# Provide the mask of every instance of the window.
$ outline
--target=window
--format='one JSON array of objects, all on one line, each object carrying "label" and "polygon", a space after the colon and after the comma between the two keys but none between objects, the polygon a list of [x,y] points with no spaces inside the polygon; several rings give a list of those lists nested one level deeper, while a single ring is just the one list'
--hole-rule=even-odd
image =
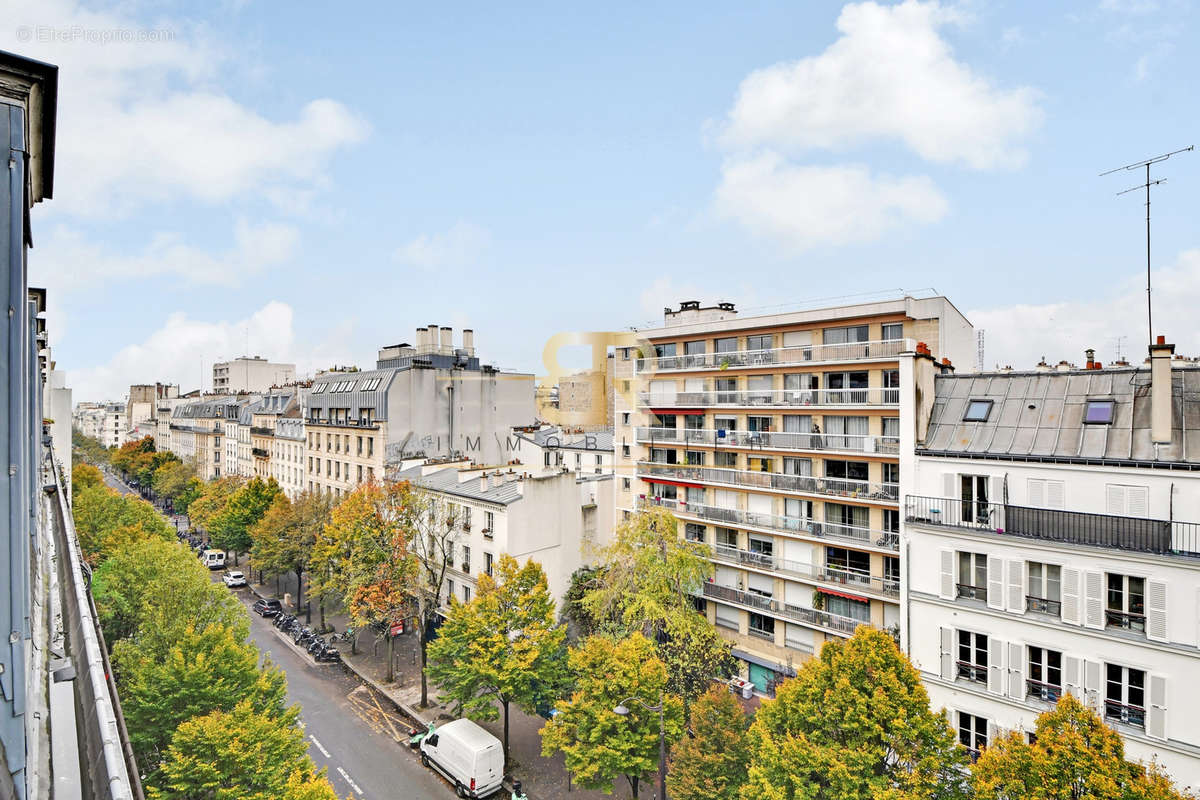
[{"label": "window", "polygon": [[1145,578],[1112,573],[1107,573],[1106,616],[1106,627],[1123,629],[1141,632],[1145,631]]},{"label": "window", "polygon": [[868,553],[837,547],[826,547],[826,567],[830,570],[839,573],[853,572],[862,575],[870,575],[870,557]]},{"label": "window", "polygon": [[832,344],[842,344],[869,341],[869,326],[865,325],[838,328],[828,328],[823,331],[823,343],[827,345]]},{"label": "window", "polygon": [[357,467],[357,482],[362,483],[363,479],[363,467],[360,463]]},{"label": "window", "polygon": [[990,505],[988,501],[988,488],[989,480],[988,476],[960,475],[960,493],[961,521],[980,524],[988,524],[990,520]]},{"label": "window", "polygon": [[544,454],[544,466],[548,468],[551,464],[551,454],[548,450]]},{"label": "window", "polygon": [[824,598],[825,609],[829,614],[845,617],[866,623],[870,623],[870,604],[867,602],[825,593]]},{"label": "window", "polygon": [[987,601],[987,559],[985,554],[959,551],[958,555],[959,565],[957,591],[957,597]]},{"label": "window", "polygon": [[733,378],[719,378],[714,381],[716,393],[716,402],[719,404],[730,404],[738,402],[737,393],[737,381]]},{"label": "window", "polygon": [[470,574],[470,547],[465,545],[462,547],[462,572]]},{"label": "window", "polygon": [[890,341],[898,340],[903,338],[903,323],[886,323],[881,326],[881,340]]},{"label": "window", "polygon": [[462,588],[462,593],[463,603],[470,603],[471,599],[471,587],[465,584]]},{"label": "window", "polygon": [[464,530],[470,530],[472,522],[472,508],[468,506],[462,506],[462,525]]},{"label": "window", "polygon": [[1053,703],[1057,702],[1062,692],[1062,656],[1061,652],[1035,646],[1028,646],[1028,663],[1027,696]]},{"label": "window", "polygon": [[898,557],[888,556],[884,556],[884,589],[895,592],[899,592],[900,574],[900,561]]},{"label": "window", "polygon": [[631,450],[630,446],[626,444],[627,445],[622,445],[622,456],[625,458],[631,458]]},{"label": "window", "polygon": [[1148,487],[1129,485],[1107,484],[1105,488],[1106,494],[1106,514],[1143,518],[1148,517]]},{"label": "window", "polygon": [[494,513],[490,511],[484,511],[485,520],[484,533],[490,536],[494,531]]},{"label": "window", "polygon": [[1039,508],[1064,509],[1065,481],[1029,478],[1027,482],[1027,501],[1030,506]]},{"label": "window", "polygon": [[361,456],[363,451],[363,436],[357,436],[357,450],[356,452],[358,456]]},{"label": "window", "polygon": [[900,480],[900,467],[899,463],[885,462],[882,465],[882,481],[885,483],[898,484]]},{"label": "window", "polygon": [[958,647],[956,665],[956,676],[965,680],[986,684],[988,668],[988,637],[984,634],[960,630],[957,633],[957,643]]},{"label": "window", "polygon": [[719,527],[715,529],[717,546],[738,549],[738,531],[727,528]]},{"label": "window", "polygon": [[631,416],[630,412],[622,412],[622,423],[629,426]]},{"label": "window", "polygon": [[774,348],[774,339],[773,335],[751,335],[746,337],[746,350],[767,350]]},{"label": "window", "polygon": [[1106,663],[1105,718],[1140,727],[1145,726],[1145,671]]},{"label": "window", "polygon": [[993,405],[993,400],[970,400],[963,417],[963,421],[979,422],[987,421]]},{"label": "window", "polygon": [[737,454],[733,452],[725,452],[719,451],[714,453],[714,465],[718,467],[733,468],[737,468]]},{"label": "window", "polygon": [[808,458],[788,457],[783,457],[783,474],[802,476],[812,476],[812,460]]},{"label": "window", "polygon": [[1028,593],[1026,597],[1026,610],[1059,616],[1061,611],[1061,571],[1059,566],[1035,562],[1028,562]]},{"label": "window", "polygon": [[960,711],[958,715],[959,721],[959,742],[968,750],[971,761],[975,761],[987,746],[987,732],[988,722],[986,718]]},{"label": "window", "polygon": [[631,478],[622,478],[622,489],[628,491],[631,487]]},{"label": "window", "polygon": [[839,461],[826,460],[825,465],[826,477],[859,481],[864,481],[868,479],[868,466],[867,462]]},{"label": "window", "polygon": [[1108,400],[1089,400],[1086,404],[1084,416],[1083,420],[1084,424],[1112,424],[1114,413],[1114,401]]},{"label": "window", "polygon": [[453,580],[446,580],[447,588],[447,593],[446,591],[447,602],[449,602],[451,598],[453,598],[455,591],[455,585]]},{"label": "window", "polygon": [[723,338],[718,338],[714,340],[714,353],[727,353],[736,352],[738,348],[738,341],[736,337],[727,337]]},{"label": "window", "polygon": [[774,639],[775,621],[773,618],[752,612],[749,613],[749,630],[751,634],[764,638]]},{"label": "window", "polygon": [[884,444],[894,446],[899,445],[900,429],[900,419],[897,417],[885,417],[881,419],[882,427],[882,435],[884,439]]},{"label": "window", "polygon": [[694,523],[685,523],[685,537],[687,541],[703,543],[705,540],[705,526]]}]

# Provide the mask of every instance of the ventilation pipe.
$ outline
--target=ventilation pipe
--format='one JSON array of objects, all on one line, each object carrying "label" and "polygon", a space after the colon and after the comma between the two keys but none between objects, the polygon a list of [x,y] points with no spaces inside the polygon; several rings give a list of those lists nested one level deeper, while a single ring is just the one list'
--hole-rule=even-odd
[{"label": "ventilation pipe", "polygon": [[415,351],[417,355],[424,355],[426,350],[425,345],[426,330],[421,327],[416,328]]},{"label": "ventilation pipe", "polygon": [[1171,362],[1175,346],[1165,342],[1165,337],[1160,335],[1149,348],[1151,364],[1151,426],[1152,442],[1158,444],[1170,444],[1172,437],[1172,387]]},{"label": "ventilation pipe", "polygon": [[444,326],[440,328],[440,343],[439,354],[449,356],[453,354],[452,337],[452,328]]},{"label": "ventilation pipe", "polygon": [[469,357],[473,357],[475,353],[474,352],[473,329],[463,329],[462,334],[462,346],[464,350],[466,350]]}]

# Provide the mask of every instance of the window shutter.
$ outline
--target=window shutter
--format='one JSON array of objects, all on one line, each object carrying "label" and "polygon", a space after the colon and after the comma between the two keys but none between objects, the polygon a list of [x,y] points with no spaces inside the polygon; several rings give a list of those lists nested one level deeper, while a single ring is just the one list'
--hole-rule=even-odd
[{"label": "window shutter", "polygon": [[1077,698],[1081,698],[1082,692],[1081,660],[1073,656],[1064,656],[1064,687],[1066,691]]},{"label": "window shutter", "polygon": [[1009,697],[1016,700],[1024,700],[1025,691],[1023,671],[1024,663],[1024,649],[1022,645],[1017,643],[1008,643],[1008,677],[1009,681],[1008,692]]},{"label": "window shutter", "polygon": [[1016,613],[1025,613],[1025,587],[1024,583],[1025,573],[1025,562],[1018,560],[1009,560],[1007,564],[1008,572],[1008,611]]},{"label": "window shutter", "polygon": [[1061,607],[1061,616],[1063,622],[1074,625],[1080,625],[1080,611],[1079,607],[1080,595],[1080,570],[1063,567],[1061,571],[1062,584]]},{"label": "window shutter", "polygon": [[[1004,491],[1004,480],[1003,476],[992,476],[989,481],[989,494],[988,499],[993,510],[997,505],[1005,504]],[[998,524],[997,514],[991,518]]]},{"label": "window shutter", "polygon": [[1103,574],[1097,571],[1084,571],[1084,623],[1086,627],[1101,629],[1105,627],[1103,600]]},{"label": "window shutter", "polygon": [[995,741],[999,734],[998,724],[988,719],[986,732],[987,740],[986,746],[990,746]]},{"label": "window shutter", "polygon": [[1045,495],[1045,480],[1029,478],[1027,482],[1027,499],[1028,505],[1039,508],[1044,507],[1046,502]]},{"label": "window shutter", "polygon": [[1001,558],[989,555],[987,559],[987,574],[988,578],[987,595],[988,607],[1002,610],[1004,606],[1004,562]]},{"label": "window shutter", "polygon": [[940,672],[942,680],[952,681],[954,677],[954,661],[953,657],[954,639],[954,630],[945,626],[940,629]]},{"label": "window shutter", "polygon": [[1146,731],[1148,736],[1162,740],[1167,740],[1165,717],[1166,707],[1166,680],[1164,676],[1158,675],[1149,675],[1149,706],[1147,710]]},{"label": "window shutter", "polygon": [[1119,485],[1109,484],[1106,487],[1106,514],[1124,516],[1126,507],[1125,492],[1124,487]]},{"label": "window shutter", "polygon": [[1126,491],[1127,501],[1127,515],[1134,517],[1144,518],[1148,516],[1148,487],[1127,487]]},{"label": "window shutter", "polygon": [[953,550],[943,549],[941,552],[941,569],[940,598],[951,600],[955,598],[955,581],[954,577],[955,559]]},{"label": "window shutter", "polygon": [[1047,508],[1056,509],[1061,509],[1065,508],[1065,483],[1061,481],[1048,480],[1046,483],[1046,491],[1045,496]]},{"label": "window shutter", "polygon": [[[959,486],[958,475],[955,473],[944,474],[944,496],[948,499],[960,499],[961,487]],[[947,519],[952,516],[950,509],[943,509]]]},{"label": "window shutter", "polygon": [[989,636],[988,643],[988,690],[995,694],[1003,694],[1005,673],[1003,667],[1005,643]]},{"label": "window shutter", "polygon": [[1146,632],[1149,639],[1164,642],[1168,641],[1166,614],[1167,592],[1165,582],[1160,581],[1146,580],[1147,617]]},{"label": "window shutter", "polygon": [[1101,665],[1094,661],[1084,661],[1083,663],[1085,698],[1083,702],[1103,717],[1103,709],[1101,703]]}]

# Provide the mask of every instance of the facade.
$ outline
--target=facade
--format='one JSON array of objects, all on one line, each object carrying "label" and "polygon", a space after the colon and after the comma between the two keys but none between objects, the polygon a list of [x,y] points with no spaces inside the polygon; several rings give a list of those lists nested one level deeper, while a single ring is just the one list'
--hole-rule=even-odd
[{"label": "facade", "polygon": [[536,428],[518,428],[513,431],[514,445],[512,449],[517,461],[528,468],[536,469],[565,468],[576,473],[613,474],[613,438],[611,430],[588,432],[566,429],[556,426],[543,426]]},{"label": "facade", "polygon": [[172,450],[184,460],[195,459],[198,477],[206,481],[237,473],[235,464],[231,474],[227,448],[226,429],[231,420],[236,422],[241,409],[237,398],[218,396],[209,396],[178,406],[174,411],[170,425],[172,445]]},{"label": "facade", "polygon": [[251,475],[266,479],[272,477],[271,458],[274,451],[276,422],[293,404],[298,405],[298,397],[295,388],[274,391],[264,394],[258,403],[251,406]]},{"label": "facade", "polygon": [[305,490],[306,483],[305,464],[305,429],[301,403],[296,403],[275,420],[275,432],[273,440],[273,450],[270,461],[271,474],[289,499],[294,500]]},{"label": "facade", "polygon": [[107,403],[105,406],[98,438],[105,447],[121,447],[128,439],[129,427],[127,423],[126,403]]},{"label": "facade", "polygon": [[219,394],[235,394],[243,392],[254,393],[267,391],[273,387],[295,382],[296,373],[295,364],[273,363],[259,356],[249,357],[243,356],[230,361],[214,363],[212,370],[213,378],[213,392]]},{"label": "facade", "polygon": [[161,398],[156,401],[155,428],[155,440],[156,450],[163,451],[172,450],[171,429],[170,430],[171,419],[175,408],[185,402],[189,402],[189,398],[177,397]]},{"label": "facade", "polygon": [[1192,684],[1200,668],[1200,435],[1194,422],[1200,407],[1200,365],[1172,360],[1172,345],[1151,346],[1153,366],[1104,368],[1090,360],[1087,367],[935,377],[927,430],[914,431],[913,468],[905,470],[906,590],[910,619],[905,643],[929,690],[934,707],[945,707],[965,746],[978,752],[1000,730],[1033,731],[1035,718],[1068,691],[1093,708],[1124,737],[1129,758],[1159,761],[1179,785],[1200,786],[1200,701]]},{"label": "facade", "polygon": [[161,401],[179,398],[179,385],[156,383],[131,385],[126,406],[127,428],[131,430],[137,427],[139,423],[147,421],[156,421]]},{"label": "facade", "polygon": [[103,427],[105,403],[81,402],[76,405],[73,414],[73,424],[82,434],[96,440],[100,440]]},{"label": "facade", "polygon": [[914,389],[901,378],[900,355],[918,342],[951,359],[966,361],[972,354],[973,328],[944,297],[903,298],[891,301],[742,318],[731,303],[703,309],[693,301],[665,311],[663,327],[639,332],[641,347],[617,348],[614,440],[619,514],[651,506],[669,507],[681,520],[681,534],[710,548],[716,574],[696,601],[732,644],[746,679],[764,693],[832,638],[849,636],[860,623],[900,632],[900,464],[901,395]]},{"label": "facade", "polygon": [[460,454],[484,463],[504,463],[510,459],[508,436],[514,426],[529,425],[534,419],[534,388],[532,375],[502,372],[479,361],[474,352],[472,331],[463,331],[462,347],[452,348],[452,329],[434,325],[418,330],[418,346],[404,344],[381,348],[375,370],[321,374],[315,378],[306,401],[306,488],[343,495],[365,480],[384,478],[385,470],[411,458],[447,457]]}]

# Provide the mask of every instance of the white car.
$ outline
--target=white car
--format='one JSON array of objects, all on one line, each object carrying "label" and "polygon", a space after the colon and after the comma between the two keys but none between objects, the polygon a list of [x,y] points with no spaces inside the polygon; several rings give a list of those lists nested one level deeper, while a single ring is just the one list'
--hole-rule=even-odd
[{"label": "white car", "polygon": [[243,587],[247,586],[244,574],[239,571],[227,571],[221,578],[229,588]]}]

